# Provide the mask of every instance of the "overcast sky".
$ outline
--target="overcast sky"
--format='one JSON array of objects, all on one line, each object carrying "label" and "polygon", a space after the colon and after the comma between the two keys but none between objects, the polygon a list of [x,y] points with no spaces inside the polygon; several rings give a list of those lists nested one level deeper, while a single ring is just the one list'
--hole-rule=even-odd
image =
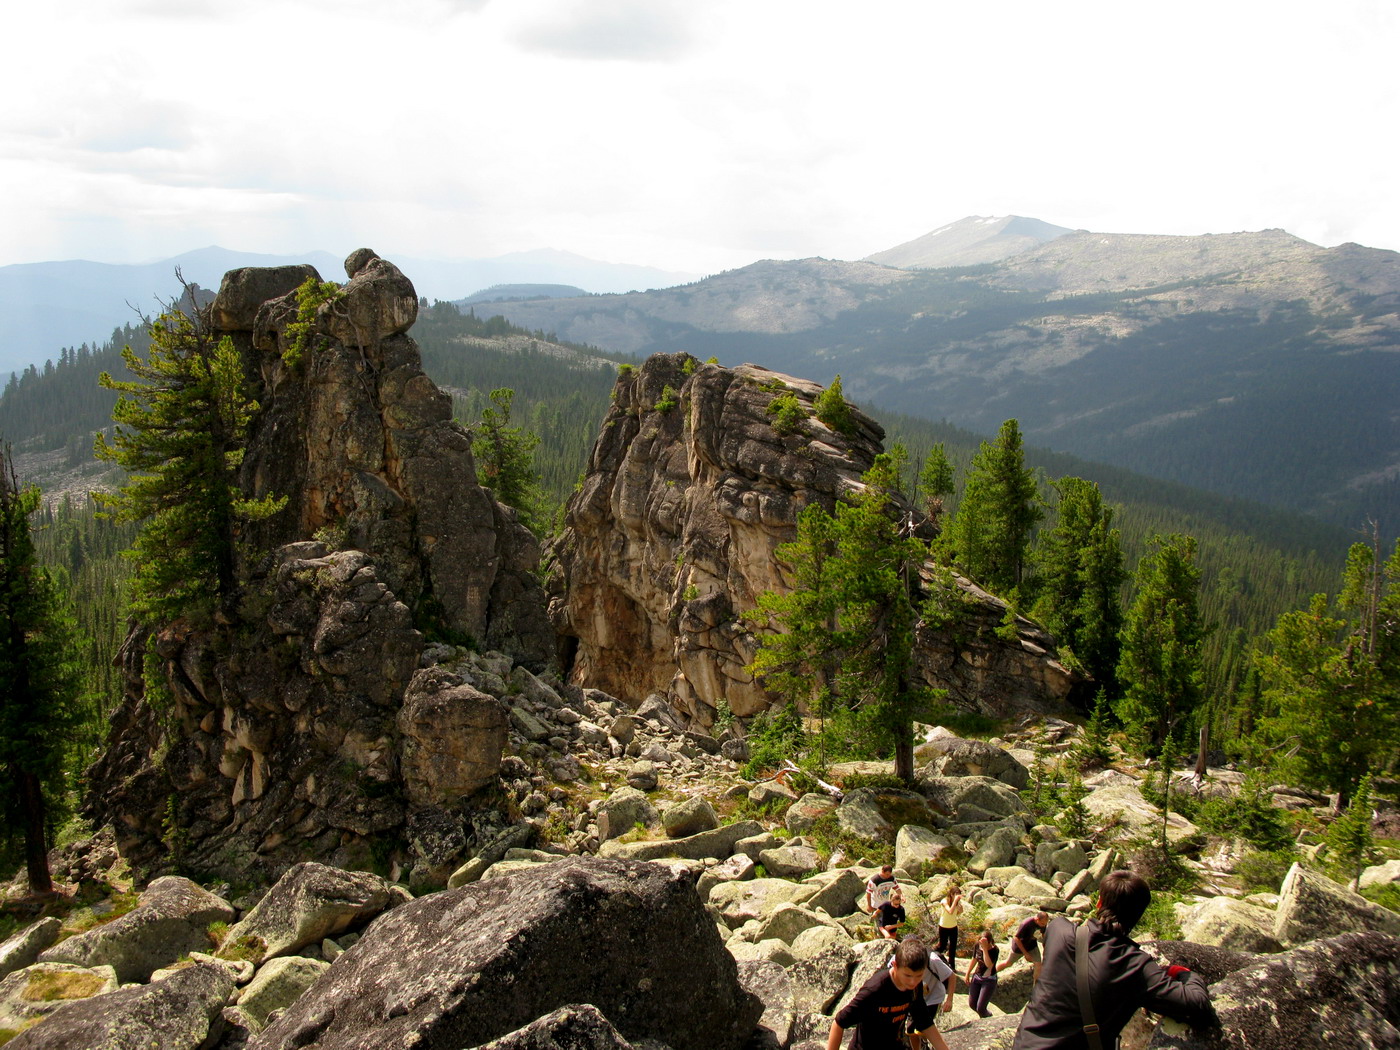
[{"label": "overcast sky", "polygon": [[861,258],[966,215],[1019,214],[1095,231],[1190,234],[1281,227],[1312,241],[1400,248],[1398,6],[1389,0],[1178,0],[1170,4],[1028,0],[845,0],[68,0],[6,5],[6,54],[0,73],[0,264],[71,258],[144,263],[207,245],[281,254],[371,246],[386,255],[468,259],[550,246],[605,260],[707,274],[765,258]]}]

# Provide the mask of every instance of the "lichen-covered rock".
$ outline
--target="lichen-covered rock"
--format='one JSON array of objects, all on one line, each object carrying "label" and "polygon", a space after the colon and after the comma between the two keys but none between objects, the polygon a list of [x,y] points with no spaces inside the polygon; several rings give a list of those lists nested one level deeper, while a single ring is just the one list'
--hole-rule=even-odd
[{"label": "lichen-covered rock", "polygon": [[222,1013],[235,987],[226,968],[198,962],[155,984],[130,986],[64,1005],[39,1024],[22,1032],[6,1045],[12,1050],[197,1050],[211,1044],[223,1026]]},{"label": "lichen-covered rock", "polygon": [[[1097,789],[1084,798],[1083,804],[1092,817],[1099,820],[1116,817],[1120,820],[1126,837],[1134,837],[1156,832],[1162,823],[1161,809],[1147,801],[1136,786],[1120,784]],[[1175,811],[1169,811],[1166,834],[1170,842],[1179,842],[1198,833],[1197,827]]]},{"label": "lichen-covered rock", "polygon": [[645,828],[655,826],[660,818],[657,811],[651,804],[644,793],[630,786],[617,789],[599,805],[597,815],[599,840],[608,841],[619,837],[640,825]]},{"label": "lichen-covered rock", "polygon": [[20,1031],[68,1003],[113,991],[118,988],[118,980],[112,966],[85,967],[69,963],[39,962],[15,971],[0,982],[0,1030]]},{"label": "lichen-covered rock", "polygon": [[[155,665],[147,657],[147,635],[133,632],[122,651],[126,688],[103,755],[90,772],[85,811],[97,824],[112,824],[123,856],[144,877],[183,869],[237,881],[267,880],[309,856],[345,867],[366,867],[385,842],[399,841],[402,868],[446,877],[473,843],[476,828],[452,804],[495,775],[491,741],[501,737],[489,703],[458,712],[438,687],[405,694],[427,648],[414,623],[430,623],[536,668],[553,662],[556,643],[536,576],[540,548],[528,530],[476,480],[470,435],[451,419],[451,400],[423,373],[417,345],[404,333],[418,310],[412,284],[393,265],[362,249],[347,260],[348,284],[318,309],[299,363],[283,357],[295,338],[296,288],[311,268],[232,271],[210,315],[216,334],[233,339],[258,404],[239,476],[246,495],[287,497],[283,511],[244,528],[238,574],[244,595],[231,624],[199,629],[181,621],[154,630]],[[159,718],[145,701],[145,674],[158,666],[172,703]],[[456,832],[440,834],[443,814],[457,820]],[[444,736],[435,742],[422,729],[438,723]],[[179,839],[167,840],[165,823],[180,827]]]},{"label": "lichen-covered rock", "polygon": [[1291,946],[1341,931],[1363,929],[1400,936],[1400,915],[1373,903],[1322,875],[1295,863],[1290,869],[1280,889],[1280,900],[1274,916],[1273,936],[1283,945]]},{"label": "lichen-covered rock", "polygon": [[283,956],[269,961],[260,967],[252,980],[242,991],[238,999],[238,1007],[253,1023],[254,1030],[261,1030],[272,1012],[286,1008],[296,1001],[321,975],[329,966],[328,962],[299,956]]},{"label": "lichen-covered rock", "polygon": [[1275,913],[1269,909],[1247,902],[1226,897],[1214,897],[1193,906],[1180,920],[1183,938],[1188,941],[1231,948],[1238,951],[1261,953],[1281,951],[1282,946],[1274,934]]},{"label": "lichen-covered rock", "polygon": [[[421,1050],[460,1050],[501,1038],[561,1006],[590,1002],[630,1041],[652,1038],[678,1050],[738,1050],[762,1012],[762,1004],[739,987],[735,965],[686,876],[655,865],[596,859],[570,859],[518,877],[493,880],[420,898],[385,915],[297,1002],[253,1041],[249,1050],[288,1050],[313,1043],[322,1050],[346,1050],[411,1044]],[[684,946],[686,993],[679,996],[656,967]]]},{"label": "lichen-covered rock", "polygon": [[661,813],[661,820],[667,835],[672,838],[678,838],[690,836],[715,829],[719,826],[719,819],[708,800],[699,796],[692,796],[665,808]]},{"label": "lichen-covered rock", "polygon": [[571,1004],[551,1012],[516,1031],[484,1044],[475,1050],[634,1050],[634,1044],[625,1039],[597,1008],[588,1004]]},{"label": "lichen-covered rock", "polygon": [[1361,889],[1390,884],[1400,882],[1400,860],[1390,860],[1380,864],[1367,867],[1361,874],[1358,884]]},{"label": "lichen-covered rock", "polygon": [[733,930],[751,919],[764,920],[782,904],[803,904],[815,894],[816,888],[810,885],[794,883],[784,879],[763,878],[717,884],[711,889],[708,903],[718,909],[726,924]]},{"label": "lichen-covered rock", "polygon": [[893,843],[900,828],[907,824],[935,827],[940,824],[940,814],[927,798],[917,792],[890,788],[859,788],[845,795],[836,811],[838,823],[843,830],[862,839]]},{"label": "lichen-covered rock", "polygon": [[47,916],[27,926],[0,944],[0,978],[36,962],[40,953],[52,945],[57,939],[62,923],[57,917]]},{"label": "lichen-covered rock", "polygon": [[803,795],[790,805],[784,816],[784,823],[788,831],[798,835],[809,830],[817,820],[833,812],[838,804],[834,798],[824,794],[808,793]]},{"label": "lichen-covered rock", "polygon": [[928,828],[912,824],[906,824],[899,829],[895,845],[895,866],[903,870],[914,880],[922,881],[934,875],[955,872],[963,867],[967,858],[960,844],[954,843],[945,835]]},{"label": "lichen-covered rock", "polygon": [[[551,616],[560,634],[577,641],[573,679],[624,697],[663,693],[700,725],[711,726],[722,698],[737,716],[748,717],[768,707],[771,699],[748,672],[756,642],[743,618],[764,591],[787,591],[793,584],[775,550],[794,537],[799,511],[814,503],[831,510],[842,495],[855,492],[881,446],[882,428],[856,409],[852,434],[840,434],[815,418],[811,409],[820,386],[748,364],[729,369],[681,354],[655,354],[637,371],[620,377],[581,489],[570,501],[551,579]],[[947,689],[952,699],[1003,714],[1052,706],[1067,696],[1073,677],[1055,657],[1051,639],[1027,621],[1018,620],[1021,636],[1009,643],[997,634],[1007,607],[964,580],[959,582],[973,611],[956,632],[920,631],[917,665],[928,686]],[[808,416],[793,432],[776,431],[768,407],[779,393],[792,393]]]},{"label": "lichen-covered rock", "polygon": [[738,967],[739,980],[745,990],[756,996],[764,1005],[764,1010],[758,1025],[771,1032],[777,1047],[786,1047],[790,1043],[794,1012],[792,981],[787,972],[781,965],[772,962],[753,961],[740,963]]},{"label": "lichen-covered rock", "polygon": [[840,918],[848,915],[857,910],[857,901],[863,896],[864,880],[852,869],[844,868],[831,872],[820,873],[806,880],[807,884],[818,886],[818,890],[806,902],[808,907],[823,910],[833,917]]},{"label": "lichen-covered rock", "polygon": [[244,958],[256,953],[259,961],[290,954],[369,921],[385,910],[391,903],[390,887],[381,877],[365,872],[348,872],[314,862],[306,862],[289,869],[244,918],[226,932],[221,952],[240,947]]},{"label": "lichen-covered rock", "polygon": [[636,860],[658,860],[669,856],[695,860],[729,858],[738,840],[760,833],[763,828],[757,821],[741,821],[682,838],[624,843],[614,840],[600,845],[599,855]]},{"label": "lichen-covered rock", "polygon": [[88,967],[110,965],[123,983],[146,981],[154,970],[169,965],[188,952],[208,950],[211,946],[207,931],[211,923],[232,921],[235,911],[227,902],[181,876],[166,876],[152,882],[141,895],[137,908],[113,921],[69,938],[39,954],[42,962],[63,962]]},{"label": "lichen-covered rock", "polygon": [[837,928],[832,920],[813,911],[804,905],[784,903],[777,906],[763,921],[754,936],[756,941],[777,938],[790,946],[803,933],[815,927],[826,927]]},{"label": "lichen-covered rock", "polygon": [[996,778],[981,776],[967,776],[945,777],[924,774],[917,781],[919,788],[940,812],[953,814],[957,824],[992,822],[1025,811],[1025,806],[1016,790]]},{"label": "lichen-covered rock", "polygon": [[820,858],[816,850],[809,846],[797,845],[784,845],[775,848],[760,851],[759,861],[770,875],[781,878],[801,878],[819,868]]},{"label": "lichen-covered rock", "polygon": [[1020,833],[1014,828],[1000,827],[982,840],[973,856],[969,860],[966,866],[969,871],[978,876],[984,875],[989,869],[1007,866],[1014,857],[1021,838]]},{"label": "lichen-covered rock", "polygon": [[917,754],[928,761],[927,773],[947,777],[984,776],[999,780],[1017,790],[1025,788],[1029,782],[1029,770],[1005,749],[984,741],[945,736],[930,741],[919,748]]},{"label": "lichen-covered rock", "polygon": [[1400,938],[1370,931],[1346,933],[1265,957],[1211,984],[1211,993],[1220,1028],[1198,1033],[1166,1021],[1159,1026],[1148,1045],[1153,1050],[1297,1050],[1302,1047],[1390,1048],[1400,1043]]}]

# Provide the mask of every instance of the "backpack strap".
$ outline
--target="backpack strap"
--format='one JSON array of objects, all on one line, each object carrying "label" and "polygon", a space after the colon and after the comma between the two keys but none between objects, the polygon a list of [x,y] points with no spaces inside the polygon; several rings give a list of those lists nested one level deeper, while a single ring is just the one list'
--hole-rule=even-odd
[{"label": "backpack strap", "polygon": [[1075,962],[1079,999],[1083,1024],[1083,1030],[1090,1050],[1102,1050],[1100,1031],[1093,1008],[1090,987],[1089,962],[1089,938],[1090,932],[1087,921],[1079,926],[1076,935]]}]

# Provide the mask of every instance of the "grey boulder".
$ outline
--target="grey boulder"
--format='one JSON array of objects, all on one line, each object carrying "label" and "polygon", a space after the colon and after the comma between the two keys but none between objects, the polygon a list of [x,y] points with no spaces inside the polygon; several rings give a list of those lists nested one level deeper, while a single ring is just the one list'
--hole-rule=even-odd
[{"label": "grey boulder", "polygon": [[245,954],[256,953],[258,962],[278,956],[287,955],[358,925],[362,925],[388,908],[393,898],[389,884],[378,876],[365,872],[349,872],[314,862],[305,862],[289,869],[246,916],[227,932],[220,951],[227,953],[230,948],[243,948]]},{"label": "grey boulder", "polygon": [[[351,951],[338,958],[312,989],[250,1043],[250,1050],[289,1050],[314,1044],[320,1050],[362,1050],[411,1045],[417,1050],[460,1050],[499,1039],[566,1005],[591,1002],[629,1040],[653,1039],[679,1050],[738,1050],[762,1013],[762,1004],[739,986],[735,965],[687,875],[659,865],[594,858],[572,858],[525,873],[425,896],[399,907],[373,924]],[[675,960],[683,950],[686,994],[677,994],[663,960]]]},{"label": "grey boulder", "polygon": [[234,990],[234,981],[225,967],[206,963],[196,963],[150,985],[133,985],[63,1006],[38,1025],[19,1034],[6,1045],[12,1050],[195,1050],[212,1044],[222,1027],[222,1012]]},{"label": "grey boulder", "polygon": [[112,922],[70,938],[39,954],[40,962],[65,962],[87,967],[111,965],[122,983],[146,981],[155,970],[169,965],[191,951],[207,951],[212,945],[207,931],[212,922],[230,922],[235,914],[230,904],[182,876],[164,876],[153,881],[141,895],[137,908]]}]

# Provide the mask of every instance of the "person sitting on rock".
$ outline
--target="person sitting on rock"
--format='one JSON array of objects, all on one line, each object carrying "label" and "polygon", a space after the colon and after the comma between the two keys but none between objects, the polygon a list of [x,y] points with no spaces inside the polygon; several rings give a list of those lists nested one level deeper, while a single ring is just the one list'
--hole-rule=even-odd
[{"label": "person sitting on rock", "polygon": [[1024,958],[1033,964],[1032,978],[1033,983],[1039,979],[1041,968],[1041,955],[1036,936],[1046,925],[1049,920],[1048,912],[1042,909],[1022,922],[1013,936],[1010,955],[1007,960],[999,965],[998,972],[1016,963],[1019,959]]},{"label": "person sitting on rock", "polygon": [[[915,1046],[914,1038],[927,1038],[937,1050],[948,1050],[942,1036],[933,1026],[934,1015],[925,1002],[922,987],[929,960],[928,948],[921,942],[912,938],[895,948],[893,968],[881,967],[835,1016],[828,1036],[827,1050],[839,1050],[845,1030],[854,1027],[856,1032],[848,1050],[900,1050],[904,1046]],[[906,1023],[911,1033],[906,1044]]]},{"label": "person sitting on rock", "polygon": [[[1132,871],[1120,870],[1109,873],[1100,884],[1096,914],[1081,927],[1064,918],[1057,918],[1046,928],[1043,973],[1024,1012],[1011,1050],[1096,1050],[1115,1047],[1120,1031],[1140,1007],[1200,1027],[1214,1023],[1215,1017],[1207,986],[1200,976],[1181,966],[1161,967],[1128,936],[1151,901],[1149,885]],[[1085,1011],[1079,989],[1077,954],[1082,943],[1087,949],[1087,985],[1089,1010]],[[1090,1024],[1097,1024],[1097,1032],[1089,1034]]]},{"label": "person sitting on rock", "polygon": [[882,938],[899,941],[898,929],[907,921],[907,914],[905,909],[902,905],[902,893],[897,887],[893,892],[888,902],[880,906],[876,915],[875,922],[877,933],[877,939]]},{"label": "person sitting on rock", "polygon": [[996,944],[991,927],[986,927],[974,945],[965,980],[969,987],[968,1006],[981,1017],[991,1017],[988,1005],[997,988],[997,963],[999,948]]},{"label": "person sitting on rock", "polygon": [[893,872],[893,866],[885,863],[881,868],[879,872],[868,880],[865,889],[865,901],[867,913],[874,914],[880,906],[888,902],[891,893],[897,888],[898,884]]}]

